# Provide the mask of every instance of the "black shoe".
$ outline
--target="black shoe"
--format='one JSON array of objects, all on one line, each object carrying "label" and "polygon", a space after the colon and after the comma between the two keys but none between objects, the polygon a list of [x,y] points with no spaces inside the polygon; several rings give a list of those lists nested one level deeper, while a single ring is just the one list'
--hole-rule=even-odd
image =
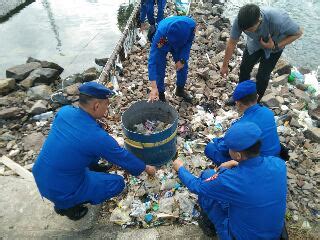
[{"label": "black shoe", "polygon": [[112,166],[112,164],[105,165],[101,164],[92,164],[89,166],[89,170],[91,171],[98,172],[107,172]]},{"label": "black shoe", "polygon": [[201,229],[202,229],[203,233],[209,237],[217,236],[214,224],[211,222],[207,215],[207,214],[202,211],[201,212],[198,220],[198,224]]},{"label": "black shoe", "polygon": [[234,98],[229,98],[225,103],[226,106],[235,106],[236,104],[234,100],[232,99]]},{"label": "black shoe", "polygon": [[182,97],[186,102],[192,103],[193,98],[192,95],[185,91],[183,87],[176,87],[176,96]]},{"label": "black shoe", "polygon": [[165,93],[163,92],[159,92],[159,100],[163,102],[166,102]]},{"label": "black shoe", "polygon": [[88,210],[89,209],[81,204],[71,208],[65,209],[59,209],[55,207],[54,208],[55,212],[60,215],[62,216],[66,216],[71,220],[75,221],[79,220],[84,217],[87,214]]}]

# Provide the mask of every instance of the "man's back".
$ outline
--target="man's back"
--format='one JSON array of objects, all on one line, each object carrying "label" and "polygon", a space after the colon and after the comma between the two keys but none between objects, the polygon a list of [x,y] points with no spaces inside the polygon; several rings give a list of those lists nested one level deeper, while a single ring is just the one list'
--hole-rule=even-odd
[{"label": "man's back", "polygon": [[242,239],[279,239],[284,223],[286,204],[286,166],[283,160],[271,156],[269,157],[255,157],[242,162],[236,167],[232,169],[228,169],[219,174],[217,178],[207,183],[202,189],[202,195],[206,195],[209,198],[219,200],[229,205],[228,216],[228,222],[232,235],[237,236],[237,240]]},{"label": "man's back", "polygon": [[274,115],[272,111],[266,107],[259,104],[255,104],[247,109],[243,115],[239,120],[239,122],[249,121],[257,124],[262,131],[262,136],[261,143],[262,141],[261,151],[261,155],[268,156],[278,156],[280,152],[280,144],[279,137],[277,131],[277,127],[275,122]]}]

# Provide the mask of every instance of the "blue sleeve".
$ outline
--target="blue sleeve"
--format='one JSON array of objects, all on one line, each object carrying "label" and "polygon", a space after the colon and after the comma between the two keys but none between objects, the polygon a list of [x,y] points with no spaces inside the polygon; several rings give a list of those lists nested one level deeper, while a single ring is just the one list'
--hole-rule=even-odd
[{"label": "blue sleeve", "polygon": [[241,31],[238,24],[238,18],[235,18],[235,19],[232,26],[230,35],[231,39],[236,40],[238,40],[240,37],[242,33],[242,29]]},{"label": "blue sleeve", "polygon": [[116,140],[106,133],[104,133],[99,136],[96,141],[95,144],[96,149],[101,156],[102,157],[116,165],[117,165],[128,171],[131,175],[137,176],[141,174],[145,169],[146,166],[144,162],[128,151],[120,146],[119,145]]},{"label": "blue sleeve", "polygon": [[[228,185],[224,184],[224,181],[221,181],[221,176],[220,176],[214,180],[210,181],[207,182],[201,179],[196,177],[183,167],[179,167],[178,175],[183,184],[192,192],[198,195],[205,196],[209,198],[218,200],[231,202],[236,196],[236,193],[233,192],[232,189],[228,188]],[[225,168],[221,168],[220,171],[225,170]]]},{"label": "blue sleeve", "polygon": [[157,59],[160,57],[161,53],[159,49],[157,47],[157,43],[159,42],[162,35],[159,31],[157,31],[152,41],[148,62],[148,70],[149,80],[152,81],[157,80]]}]

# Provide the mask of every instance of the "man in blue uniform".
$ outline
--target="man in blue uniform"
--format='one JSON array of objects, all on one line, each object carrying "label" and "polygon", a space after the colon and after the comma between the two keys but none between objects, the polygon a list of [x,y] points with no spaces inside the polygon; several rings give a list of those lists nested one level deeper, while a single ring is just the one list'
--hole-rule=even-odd
[{"label": "man in blue uniform", "polygon": [[[280,152],[280,143],[276,125],[273,112],[268,108],[257,103],[257,94],[256,83],[251,80],[247,80],[239,83],[234,91],[233,95],[233,99],[236,103],[236,106],[240,114],[243,114],[241,118],[236,122],[252,122],[259,126],[262,132],[261,144],[261,155],[266,156],[279,156]],[[205,155],[214,162],[218,166],[222,163],[230,159],[228,148],[226,145],[223,137],[219,138],[215,138],[210,142],[208,144],[205,149]]]},{"label": "man in blue uniform", "polygon": [[178,173],[180,179],[185,186],[192,192],[198,195],[198,200],[202,209],[208,216],[210,220],[214,225],[219,238],[223,240],[235,239],[239,240],[272,239],[279,239],[283,229],[286,206],[286,191],[287,187],[286,170],[286,166],[284,161],[276,157],[271,156],[267,157],[260,156],[259,151],[262,132],[257,125],[251,122],[238,122],[231,127],[227,132],[225,136],[225,141],[233,160],[223,163],[216,172],[212,169],[206,170],[201,174],[200,178],[195,177],[183,166],[183,162],[178,159],[173,163],[173,167]]},{"label": "man in blue uniform", "polygon": [[190,102],[192,101],[192,96],[184,90],[187,78],[188,68],[188,61],[192,44],[195,34],[196,23],[192,18],[184,16],[172,16],[174,17],[169,17],[161,21],[153,38],[148,63],[148,68],[149,78],[152,87],[149,98],[152,101],[160,99],[161,101],[165,101],[165,86],[164,82],[166,66],[166,56],[170,51],[175,62],[175,68],[177,72],[176,91],[176,95],[182,97],[185,101]]},{"label": "man in blue uniform", "polygon": [[87,203],[98,204],[121,193],[125,186],[124,178],[120,175],[97,172],[96,169],[100,170],[98,163],[99,159],[103,158],[112,163],[121,167],[136,176],[145,171],[149,174],[155,174],[155,168],[148,165],[118,145],[118,144],[95,120],[101,118],[107,113],[109,102],[108,98],[113,95],[112,91],[97,82],[89,82],[79,86],[79,107],[68,106],[62,107],[55,117],[51,130],[44,144],[32,170],[36,183],[42,196],[53,202],[55,211],[60,215],[64,215],[73,220],[77,220],[83,217],[87,213],[88,209],[82,204]]},{"label": "man in blue uniform", "polygon": [[[144,23],[147,16],[148,21],[150,25],[151,26],[155,27],[155,23],[159,23],[164,17],[164,9],[166,5],[166,0],[142,0],[141,2],[140,15],[141,29],[143,30],[145,29],[145,25]],[[157,21],[155,22],[154,13],[154,6],[156,2],[157,4],[157,10],[158,8],[157,15]]]}]

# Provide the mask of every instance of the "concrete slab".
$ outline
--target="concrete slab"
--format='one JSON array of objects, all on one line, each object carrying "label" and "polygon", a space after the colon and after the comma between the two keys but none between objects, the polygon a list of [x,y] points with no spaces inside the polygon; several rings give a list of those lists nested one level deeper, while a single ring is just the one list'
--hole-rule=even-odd
[{"label": "concrete slab", "polygon": [[65,217],[58,215],[54,212],[52,204],[48,201],[41,198],[34,181],[29,181],[21,178],[9,176],[7,177],[0,176],[0,239],[94,239],[104,239],[127,240],[141,239],[145,240],[168,239],[182,240],[186,239],[205,240],[209,238],[204,235],[199,227],[194,225],[179,225],[161,226],[156,228],[144,229],[127,228],[123,230],[120,226],[107,222],[98,222],[100,206],[89,206],[89,212],[84,218],[78,221],[72,221]]},{"label": "concrete slab", "polygon": [[48,200],[42,199],[34,182],[15,177],[0,177],[0,189],[1,187],[0,196],[0,239],[2,233],[8,236],[14,233],[16,234],[20,232],[51,232],[80,232],[92,228],[94,223],[96,222],[97,214],[99,210],[99,206],[90,206],[88,214],[82,219],[78,221],[72,221],[65,217],[56,214],[53,209],[53,205]]}]

